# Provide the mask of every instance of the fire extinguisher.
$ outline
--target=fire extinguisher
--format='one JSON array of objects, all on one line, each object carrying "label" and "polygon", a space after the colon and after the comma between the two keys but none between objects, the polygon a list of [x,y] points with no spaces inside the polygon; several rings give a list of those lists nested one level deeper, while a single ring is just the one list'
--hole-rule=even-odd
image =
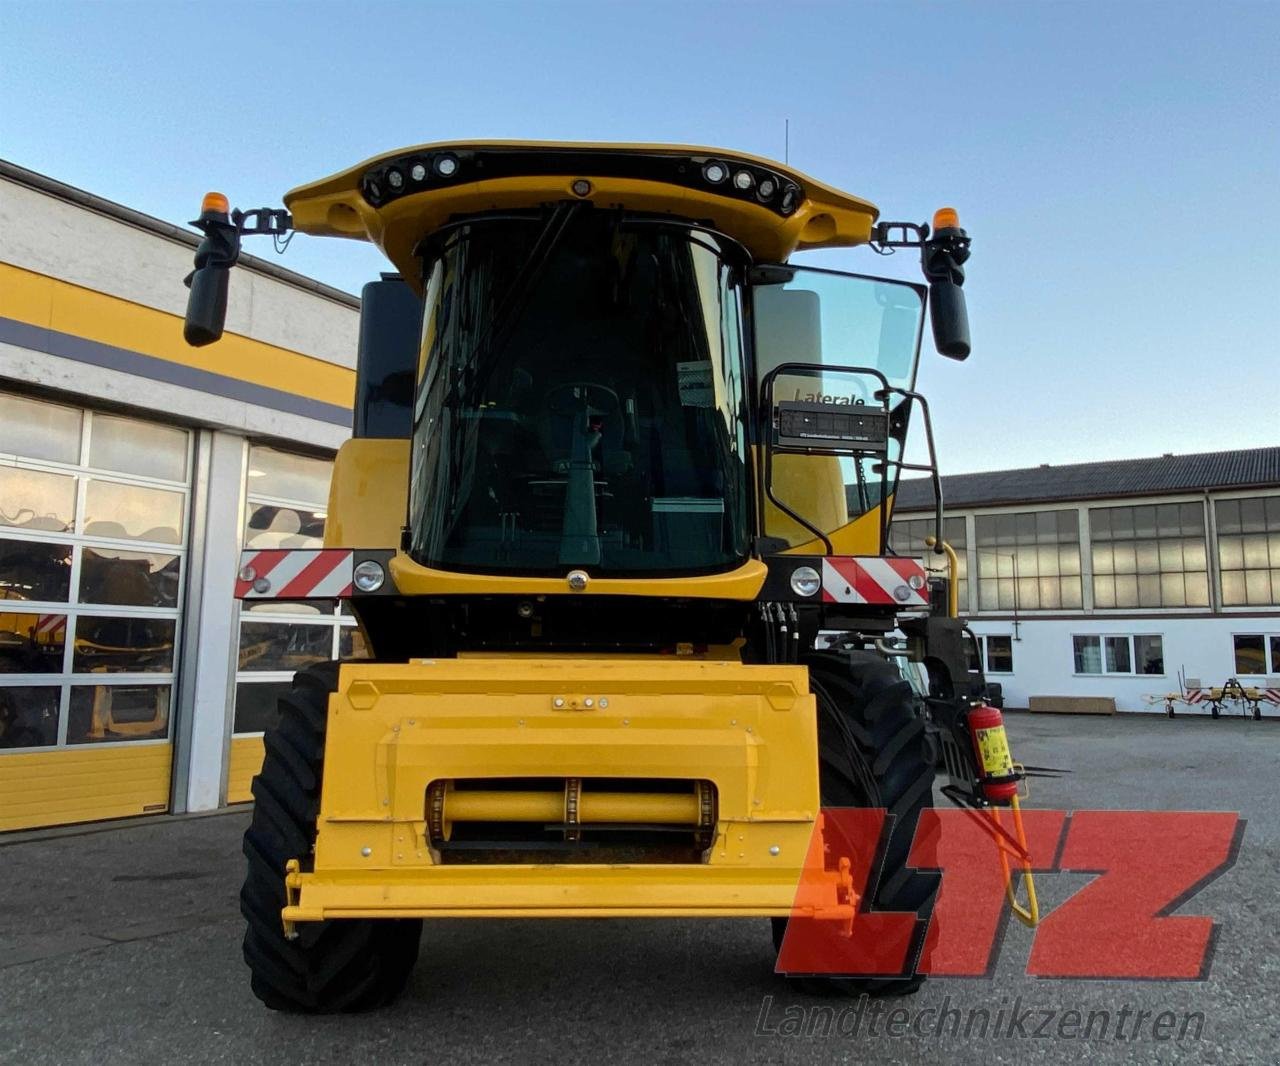
[{"label": "fire extinguisher", "polygon": [[1002,714],[998,709],[980,704],[969,711],[967,720],[971,735],[983,794],[988,801],[995,804],[1006,804],[1017,795],[1019,777],[1014,768]]}]

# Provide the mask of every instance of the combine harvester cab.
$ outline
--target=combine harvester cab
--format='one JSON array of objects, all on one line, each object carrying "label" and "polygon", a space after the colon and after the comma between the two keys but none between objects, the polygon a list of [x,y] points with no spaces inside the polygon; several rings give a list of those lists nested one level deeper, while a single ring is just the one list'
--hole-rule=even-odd
[{"label": "combine harvester cab", "polygon": [[[335,462],[324,550],[245,552],[236,592],[242,599],[340,597],[349,603],[374,658],[302,670],[265,741],[242,896],[254,990],[269,1007],[310,1012],[370,1008],[398,994],[414,965],[423,917],[732,916],[773,918],[776,944],[801,922],[856,938],[860,910],[930,911],[937,877],[908,869],[907,856],[942,753],[949,795],[976,808],[1010,804],[1015,774],[996,712],[979,706],[955,604],[955,556],[943,542],[939,493],[935,566],[889,553],[887,531],[898,473],[925,468],[938,486],[926,403],[913,389],[927,303],[939,351],[963,359],[970,349],[961,287],[969,240],[949,208],[928,225],[878,222],[877,208],[776,163],[728,151],[674,146],[471,142],[429,145],[385,155],[286,195],[287,211],[230,212],[225,196],[206,197],[185,335],[195,345],[214,343],[222,333],[230,272],[244,234],[298,232],[373,241],[397,269],[364,289],[353,433]],[[863,245],[920,250],[927,286],[788,265],[795,249]],[[897,974],[812,967],[846,987],[907,992],[919,983],[909,966]],[[851,837],[838,811],[888,810],[883,840]],[[918,699],[888,656],[899,653],[927,666],[930,692]],[[930,448],[926,467],[903,463],[907,426],[919,420]]]}]

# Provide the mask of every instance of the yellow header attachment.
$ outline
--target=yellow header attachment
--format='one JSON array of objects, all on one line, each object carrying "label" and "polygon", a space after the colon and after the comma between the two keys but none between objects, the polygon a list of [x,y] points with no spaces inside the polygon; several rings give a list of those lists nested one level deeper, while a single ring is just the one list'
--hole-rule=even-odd
[{"label": "yellow header attachment", "polygon": [[841,192],[776,162],[740,153],[702,147],[664,145],[477,141],[429,144],[382,155],[329,178],[294,189],[284,197],[297,231],[371,241],[381,248],[407,281],[417,283],[413,252],[419,241],[455,216],[506,210],[525,210],[568,199],[583,199],[604,207],[673,216],[703,222],[741,242],[760,261],[783,261],[796,249],[855,245],[868,241],[879,210],[870,203]]}]

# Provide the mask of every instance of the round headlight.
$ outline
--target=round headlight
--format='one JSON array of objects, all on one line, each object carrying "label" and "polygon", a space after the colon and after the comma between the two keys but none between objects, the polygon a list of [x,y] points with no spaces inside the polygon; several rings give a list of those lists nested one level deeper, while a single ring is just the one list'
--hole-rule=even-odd
[{"label": "round headlight", "polygon": [[590,181],[583,179],[576,179],[571,185],[571,190],[576,196],[585,197],[589,195],[592,189]]},{"label": "round headlight", "polygon": [[257,575],[256,569],[250,564],[245,564],[240,569],[238,573],[238,577],[240,581],[251,583],[256,579]]},{"label": "round headlight", "polygon": [[821,580],[817,570],[810,566],[800,566],[793,571],[790,578],[790,585],[795,594],[802,597],[810,597],[816,594],[821,586]]},{"label": "round headlight", "polygon": [[710,161],[704,165],[702,173],[705,180],[709,183],[714,185],[722,183],[728,176],[728,170],[725,165],[717,161]]},{"label": "round headlight", "polygon": [[781,201],[780,210],[785,215],[789,215],[794,211],[797,205],[797,189],[793,185],[786,188]]},{"label": "round headlight", "polygon": [[436,158],[434,162],[434,168],[437,174],[443,177],[451,177],[456,173],[459,167],[458,159],[454,156],[445,154]]},{"label": "round headlight", "polygon": [[399,190],[403,187],[404,181],[404,177],[400,171],[396,169],[390,169],[386,175],[388,184],[392,189]]},{"label": "round headlight", "polygon": [[419,162],[414,164],[411,168],[410,175],[413,181],[418,182],[424,181],[427,175],[427,171],[425,165]]},{"label": "round headlight", "polygon": [[770,178],[766,178],[761,181],[757,191],[757,195],[760,200],[765,201],[770,200],[776,191],[776,183]]},{"label": "round headlight", "polygon": [[353,574],[353,583],[359,591],[367,593],[375,592],[382,587],[385,581],[385,573],[382,565],[373,560],[364,560],[355,566]]},{"label": "round headlight", "polygon": [[748,171],[744,169],[739,171],[734,174],[733,181],[734,186],[738,189],[744,191],[750,190],[755,184],[754,176]]}]

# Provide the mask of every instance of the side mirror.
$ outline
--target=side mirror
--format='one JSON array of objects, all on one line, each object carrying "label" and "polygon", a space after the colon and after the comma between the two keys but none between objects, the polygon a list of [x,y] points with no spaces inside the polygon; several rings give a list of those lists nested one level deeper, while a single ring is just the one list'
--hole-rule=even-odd
[{"label": "side mirror", "polygon": [[221,194],[209,193],[204,199],[200,218],[191,224],[204,231],[204,237],[196,251],[195,269],[184,281],[190,290],[184,324],[184,337],[188,344],[198,347],[215,342],[223,335],[228,299],[230,271],[238,259],[240,248],[240,231],[229,215],[227,198]]},{"label": "side mirror", "polygon": [[971,349],[966,301],[962,288],[965,276],[963,264],[968,260],[970,239],[958,223],[958,218],[954,210],[945,208],[935,214],[933,230],[923,249],[923,271],[929,283],[929,298],[932,329],[937,350],[942,355],[959,360],[967,359]]}]

